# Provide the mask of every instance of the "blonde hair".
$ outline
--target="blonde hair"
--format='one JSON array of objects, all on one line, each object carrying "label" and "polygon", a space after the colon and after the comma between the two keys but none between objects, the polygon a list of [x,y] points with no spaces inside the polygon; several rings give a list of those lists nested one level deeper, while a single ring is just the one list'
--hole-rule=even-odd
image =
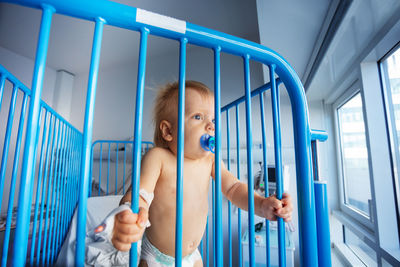
[{"label": "blonde hair", "polygon": [[[154,140],[155,146],[162,147],[167,147],[167,143],[164,139],[161,131],[159,127],[162,120],[166,120],[170,122],[175,118],[177,118],[178,96],[179,90],[179,82],[174,82],[172,83],[168,83],[160,89],[158,93],[155,101],[154,110],[154,124],[155,122]],[[212,96],[213,92],[205,85],[203,83],[191,80],[187,80],[185,83],[186,90],[190,88],[198,92],[203,96]]]}]

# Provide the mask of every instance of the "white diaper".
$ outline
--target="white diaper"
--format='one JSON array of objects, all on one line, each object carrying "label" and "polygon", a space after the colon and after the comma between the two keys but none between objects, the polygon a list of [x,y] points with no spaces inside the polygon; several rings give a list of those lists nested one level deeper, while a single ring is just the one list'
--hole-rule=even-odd
[{"label": "white diaper", "polygon": [[[150,242],[144,233],[142,240],[141,253],[139,258],[145,260],[148,266],[153,267],[162,267],[175,266],[175,258],[171,256],[165,254],[160,251],[154,246]],[[182,267],[193,267],[196,262],[201,259],[201,255],[197,248],[196,250],[189,255],[185,256],[182,260]]]}]

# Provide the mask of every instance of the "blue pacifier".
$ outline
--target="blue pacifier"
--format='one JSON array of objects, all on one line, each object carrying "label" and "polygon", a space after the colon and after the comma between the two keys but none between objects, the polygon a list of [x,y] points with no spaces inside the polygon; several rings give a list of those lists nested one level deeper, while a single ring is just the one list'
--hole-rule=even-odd
[{"label": "blue pacifier", "polygon": [[207,135],[209,134],[203,134],[200,139],[200,143],[202,148],[207,151],[212,151],[210,152],[215,153],[215,137],[213,136]]}]

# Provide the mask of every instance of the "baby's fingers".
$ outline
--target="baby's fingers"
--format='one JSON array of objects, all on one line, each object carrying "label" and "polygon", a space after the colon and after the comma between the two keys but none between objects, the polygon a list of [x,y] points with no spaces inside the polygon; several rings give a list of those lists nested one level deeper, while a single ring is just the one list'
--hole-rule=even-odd
[{"label": "baby's fingers", "polygon": [[148,220],[148,210],[142,207],[139,210],[137,222],[138,225],[143,228],[144,227],[145,227]]},{"label": "baby's fingers", "polygon": [[139,215],[135,214],[130,210],[124,210],[116,215],[116,220],[117,218],[118,222],[126,224],[132,224],[136,223],[138,216]]}]

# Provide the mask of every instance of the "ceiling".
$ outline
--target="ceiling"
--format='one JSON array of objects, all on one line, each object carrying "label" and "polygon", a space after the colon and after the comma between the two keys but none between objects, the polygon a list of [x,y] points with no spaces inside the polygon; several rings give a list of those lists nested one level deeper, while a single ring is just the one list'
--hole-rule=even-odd
[{"label": "ceiling", "polygon": [[[313,0],[305,1],[289,0],[285,1],[263,0],[253,0],[249,1],[237,0],[166,0],[162,1],[150,0],[117,0],[116,2],[137,7],[179,19],[256,42],[260,42],[258,16],[263,18],[260,28],[262,35],[261,42],[279,53],[288,60],[302,78],[312,58],[313,53],[318,47],[318,40],[322,38],[320,35],[331,1],[327,0]],[[62,69],[75,74],[85,72],[89,69],[91,47],[92,43],[94,24],[56,14],[53,19],[47,62],[48,66],[57,70]],[[41,15],[41,11],[0,2],[0,46],[25,57],[34,58]],[[138,33],[110,26],[106,26],[104,30],[101,57],[101,67],[108,67],[126,62],[137,61],[138,41]],[[176,48],[176,43],[164,41],[157,37],[152,37],[149,42],[149,50],[153,57]],[[257,14],[257,3],[262,9],[262,14]]]}]

